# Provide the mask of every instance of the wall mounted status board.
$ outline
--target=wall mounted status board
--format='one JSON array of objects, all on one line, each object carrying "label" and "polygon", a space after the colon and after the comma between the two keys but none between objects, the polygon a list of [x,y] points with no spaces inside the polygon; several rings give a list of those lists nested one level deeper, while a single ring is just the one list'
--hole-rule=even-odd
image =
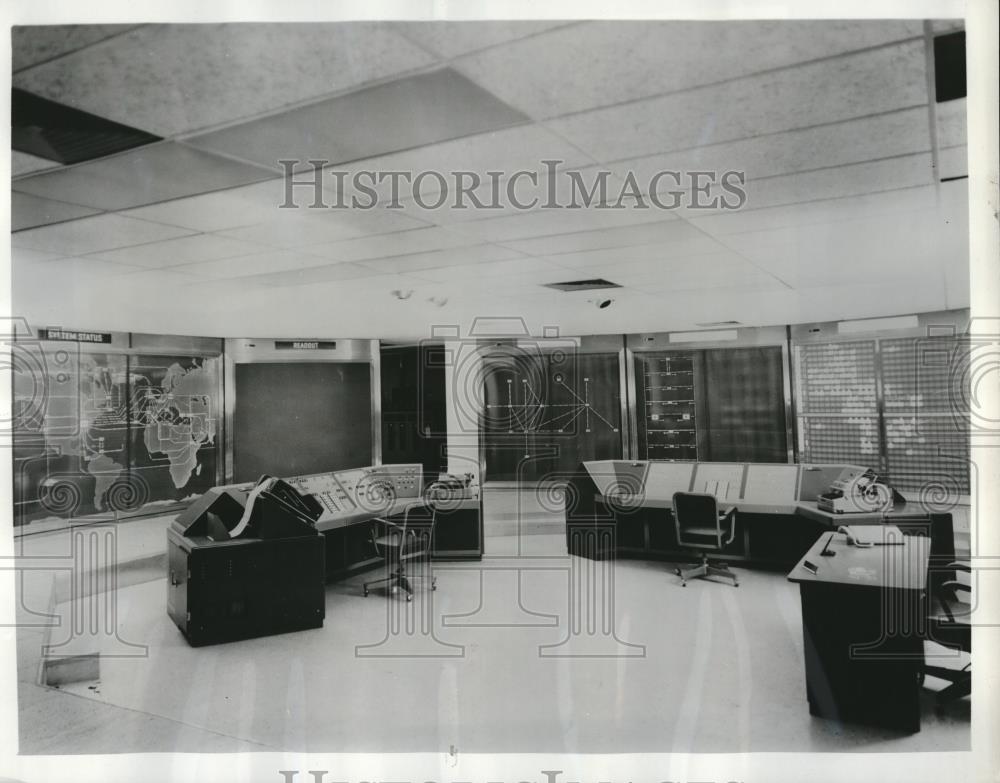
[{"label": "wall mounted status board", "polygon": [[237,482],[254,480],[261,475],[302,475],[366,465],[372,463],[372,408],[371,365],[366,362],[298,362],[270,363],[235,364],[235,402],[233,444],[233,476]]}]

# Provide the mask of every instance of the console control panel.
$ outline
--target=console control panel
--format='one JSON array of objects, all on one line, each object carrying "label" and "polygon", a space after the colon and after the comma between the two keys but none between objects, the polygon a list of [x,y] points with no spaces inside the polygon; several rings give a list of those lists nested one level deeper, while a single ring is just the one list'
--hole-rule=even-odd
[{"label": "console control panel", "polygon": [[375,466],[290,478],[286,481],[302,493],[314,496],[323,506],[324,512],[317,522],[322,523],[333,521],[339,518],[366,513],[376,515],[387,512],[400,501],[420,498],[422,491],[422,467],[419,463]]}]

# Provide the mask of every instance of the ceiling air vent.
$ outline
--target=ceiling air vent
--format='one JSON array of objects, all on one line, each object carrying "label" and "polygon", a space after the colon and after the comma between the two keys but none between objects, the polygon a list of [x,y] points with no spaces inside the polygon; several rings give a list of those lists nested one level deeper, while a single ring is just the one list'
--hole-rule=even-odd
[{"label": "ceiling air vent", "polygon": [[16,88],[12,90],[12,149],[64,164],[72,164],[90,160],[158,141],[160,137],[32,94]]},{"label": "ceiling air vent", "polygon": [[712,327],[737,326],[741,324],[741,322],[734,320],[723,320],[725,321],[705,322],[694,324],[699,327],[709,328]]},{"label": "ceiling air vent", "polygon": [[621,286],[604,279],[588,279],[584,280],[579,280],[546,284],[542,286],[561,291],[584,291],[621,288]]}]

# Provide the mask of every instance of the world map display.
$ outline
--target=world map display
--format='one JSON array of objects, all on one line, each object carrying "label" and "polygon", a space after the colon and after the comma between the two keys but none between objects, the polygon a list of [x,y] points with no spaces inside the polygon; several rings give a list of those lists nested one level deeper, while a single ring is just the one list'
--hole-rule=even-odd
[{"label": "world map display", "polygon": [[15,433],[15,518],[20,524],[35,519],[135,510],[149,503],[172,503],[197,495],[218,484],[218,423],[220,412],[220,360],[216,357],[113,354],[47,346],[31,373],[15,373],[14,393]]}]

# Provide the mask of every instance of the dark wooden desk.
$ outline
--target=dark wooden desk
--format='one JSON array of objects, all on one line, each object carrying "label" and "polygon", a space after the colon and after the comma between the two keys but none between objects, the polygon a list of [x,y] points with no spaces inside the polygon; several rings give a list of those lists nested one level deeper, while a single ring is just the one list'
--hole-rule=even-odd
[{"label": "dark wooden desk", "polygon": [[[925,618],[930,539],[924,536],[891,535],[891,528],[880,528],[881,535],[901,542],[861,548],[848,545],[844,534],[832,533],[822,535],[786,577],[800,586],[807,695],[810,713],[824,718],[889,727],[912,733],[920,730],[919,674],[923,663],[922,637]],[[805,567],[807,560],[818,568],[814,574]],[[820,554],[827,545],[834,556]]]}]

